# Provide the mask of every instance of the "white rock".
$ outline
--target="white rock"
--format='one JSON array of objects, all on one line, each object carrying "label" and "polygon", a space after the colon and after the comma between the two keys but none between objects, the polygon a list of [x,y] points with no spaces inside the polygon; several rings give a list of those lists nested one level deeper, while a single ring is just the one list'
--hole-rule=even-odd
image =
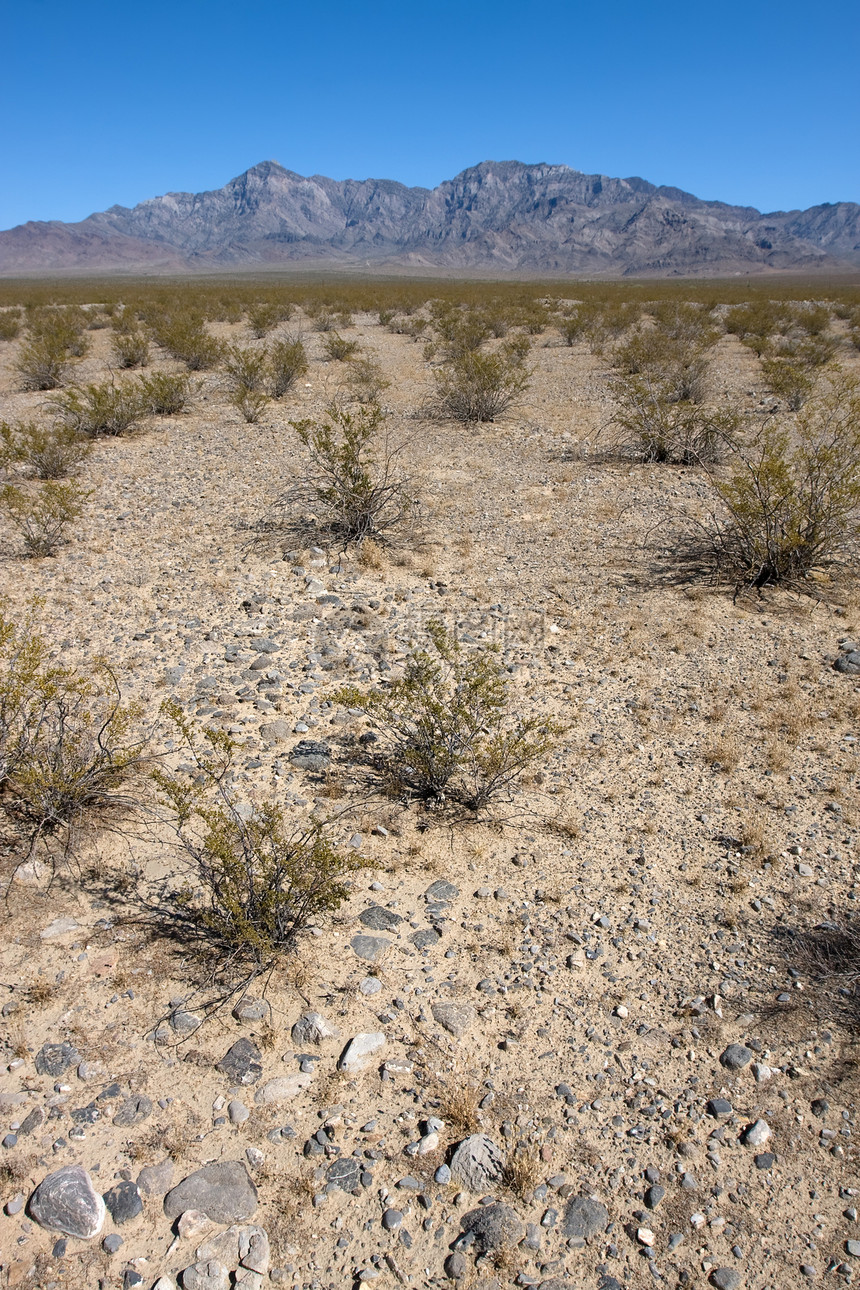
[{"label": "white rock", "polygon": [[772,1078],[774,1071],[768,1066],[761,1063],[756,1063],[752,1065],[752,1072],[757,1083],[762,1083],[767,1081]]},{"label": "white rock", "polygon": [[369,1062],[373,1056],[383,1048],[386,1042],[386,1036],[381,1032],[365,1032],[357,1035],[350,1041],[338,1064],[338,1069],[348,1073],[362,1070]]},{"label": "white rock", "polygon": [[643,1245],[650,1247],[654,1245],[655,1239],[654,1232],[650,1229],[643,1227],[637,1228],[637,1240]]},{"label": "white rock", "polygon": [[743,1140],[746,1145],[757,1147],[764,1145],[770,1138],[772,1134],[770,1127],[765,1120],[759,1119],[745,1131]]},{"label": "white rock", "polygon": [[439,1141],[439,1135],[435,1132],[430,1132],[419,1140],[417,1155],[423,1156],[431,1153],[438,1149]]},{"label": "white rock", "polygon": [[313,1076],[309,1073],[298,1073],[290,1076],[274,1078],[261,1087],[255,1094],[255,1103],[259,1105],[266,1105],[293,1099],[312,1083]]},{"label": "white rock", "polygon": [[47,940],[62,936],[79,929],[80,925],[73,917],[60,917],[53,920],[40,934],[40,939]]}]

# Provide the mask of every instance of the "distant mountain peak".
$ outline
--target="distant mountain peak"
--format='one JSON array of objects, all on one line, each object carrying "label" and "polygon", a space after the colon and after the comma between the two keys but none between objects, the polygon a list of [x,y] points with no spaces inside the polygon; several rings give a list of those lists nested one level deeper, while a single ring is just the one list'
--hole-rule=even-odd
[{"label": "distant mountain peak", "polygon": [[385,268],[416,266],[464,274],[489,271],[517,275],[661,276],[742,274],[795,270],[832,272],[860,265],[860,205],[848,202],[826,203],[808,210],[762,214],[753,208],[702,200],[676,187],[656,186],[641,177],[620,178],[584,173],[561,164],[485,160],[431,190],[378,179],[336,181],[321,175],[303,177],[273,160],[263,160],[218,189],[200,193],[169,193],[129,208],[114,206],[76,223],[34,222],[0,233],[0,274],[226,269],[299,266]]}]

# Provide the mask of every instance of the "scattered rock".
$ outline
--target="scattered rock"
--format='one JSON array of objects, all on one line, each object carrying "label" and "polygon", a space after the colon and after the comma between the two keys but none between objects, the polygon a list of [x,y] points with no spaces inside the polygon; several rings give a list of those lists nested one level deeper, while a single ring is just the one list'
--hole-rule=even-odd
[{"label": "scattered rock", "polygon": [[164,1213],[168,1219],[174,1219],[188,1210],[198,1210],[207,1215],[213,1222],[227,1224],[251,1218],[257,1207],[257,1191],[242,1161],[228,1161],[208,1164],[189,1175],[165,1196],[163,1204]]},{"label": "scattered rock", "polygon": [[105,1205],[114,1223],[119,1226],[132,1220],[141,1214],[143,1210],[143,1206],[139,1190],[135,1183],[128,1181],[122,1181],[103,1194]]},{"label": "scattered rock", "polygon": [[72,917],[68,916],[55,918],[51,923],[40,932],[40,938],[43,940],[49,940],[57,938],[80,929],[80,924]]},{"label": "scattered rock", "polygon": [[359,1185],[362,1166],[360,1161],[352,1156],[341,1156],[331,1162],[326,1171],[326,1178],[330,1186],[338,1188],[343,1191],[350,1192],[356,1190]]},{"label": "scattered rock", "polygon": [[319,1045],[325,1040],[340,1038],[340,1032],[338,1028],[329,1022],[320,1014],[316,1012],[306,1012],[292,1025],[291,1036],[293,1043],[300,1047],[310,1044]]},{"label": "scattered rock", "polygon": [[309,740],[301,740],[290,753],[290,763],[303,771],[320,772],[327,770],[331,762],[331,749],[327,744]]},{"label": "scattered rock", "polygon": [[425,899],[432,901],[451,901],[457,898],[460,894],[460,890],[451,883],[445,880],[440,879],[435,881],[428,887],[425,893]]},{"label": "scattered rock", "polygon": [[236,1004],[232,1011],[232,1015],[237,1021],[250,1023],[263,1022],[269,1017],[271,1011],[270,1006],[265,1000],[259,1000],[249,997],[245,997]]},{"label": "scattered rock", "polygon": [[267,1105],[293,1099],[312,1083],[313,1075],[309,1072],[300,1072],[293,1075],[282,1077],[277,1077],[269,1081],[255,1093],[255,1103],[259,1105]]},{"label": "scattered rock", "polygon": [[753,1054],[751,1050],[742,1044],[734,1043],[728,1046],[720,1056],[719,1061],[726,1068],[733,1071],[741,1070],[752,1060]]},{"label": "scattered rock", "polygon": [[243,1037],[236,1041],[215,1068],[231,1078],[235,1084],[250,1085],[256,1083],[262,1074],[262,1058],[259,1048],[249,1039]]},{"label": "scattered rock", "polygon": [[515,1210],[510,1206],[501,1202],[495,1202],[488,1205],[480,1206],[466,1213],[461,1221],[464,1231],[472,1233],[475,1239],[475,1245],[479,1252],[486,1253],[518,1244],[525,1234],[525,1228]]},{"label": "scattered rock", "polygon": [[352,949],[358,957],[374,963],[380,962],[392,944],[391,940],[381,937],[375,937],[363,934],[357,934],[350,942]]},{"label": "scattered rock", "polygon": [[459,1143],[451,1159],[450,1166],[452,1177],[469,1190],[476,1193],[486,1191],[501,1177],[503,1162],[499,1149],[490,1138],[482,1134],[473,1134]]},{"label": "scattered rock", "polygon": [[170,1188],[173,1178],[174,1167],[172,1159],[169,1157],[157,1164],[143,1167],[140,1171],[137,1178],[137,1186],[140,1193],[147,1196],[156,1196],[163,1197]]},{"label": "scattered rock", "polygon": [[589,1197],[576,1197],[568,1201],[561,1227],[562,1234],[568,1238],[588,1239],[606,1230],[610,1220],[609,1213],[603,1204]]},{"label": "scattered rock", "polygon": [[738,1290],[742,1283],[741,1275],[735,1269],[724,1267],[715,1269],[711,1274],[710,1279],[713,1286],[720,1290]]},{"label": "scattered rock", "polygon": [[345,1072],[355,1072],[364,1069],[375,1054],[383,1048],[386,1042],[386,1036],[381,1032],[367,1032],[356,1035],[348,1044],[338,1062],[338,1069]]},{"label": "scattered rock", "polygon": [[143,1094],[136,1094],[125,1099],[113,1119],[112,1124],[117,1127],[133,1127],[143,1122],[152,1112],[153,1108],[151,1100]]},{"label": "scattered rock", "polygon": [[212,1260],[205,1262],[200,1262],[185,1269],[181,1275],[183,1290],[229,1290],[230,1284],[229,1270],[216,1260]]},{"label": "scattered rock", "polygon": [[759,1119],[745,1130],[743,1137],[743,1141],[745,1145],[756,1147],[763,1146],[769,1139],[772,1135],[772,1131],[766,1120]]},{"label": "scattered rock", "polygon": [[457,1038],[461,1038],[473,1025],[476,1015],[474,1010],[469,1004],[458,1004],[450,1002],[440,1002],[432,1005],[432,1013],[434,1020],[446,1030]]},{"label": "scattered rock", "polygon": [[37,1054],[35,1060],[35,1068],[37,1073],[55,1078],[60,1076],[71,1066],[80,1064],[81,1059],[79,1054],[72,1044],[65,1042],[60,1043],[45,1043]]},{"label": "scattered rock", "polygon": [[393,931],[403,920],[401,916],[378,905],[372,905],[364,910],[359,916],[359,921],[373,930],[380,931]]},{"label": "scattered rock", "polygon": [[104,1222],[106,1210],[105,1202],[95,1189],[87,1171],[78,1165],[69,1165],[46,1176],[33,1193],[29,1205],[30,1216],[42,1227],[81,1239],[91,1239],[99,1234]]}]

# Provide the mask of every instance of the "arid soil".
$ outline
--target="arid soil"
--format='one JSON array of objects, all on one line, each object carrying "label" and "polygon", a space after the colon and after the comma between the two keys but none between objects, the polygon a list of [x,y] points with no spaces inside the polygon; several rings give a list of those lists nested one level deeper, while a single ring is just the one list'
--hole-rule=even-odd
[{"label": "arid soil", "polygon": [[[64,665],[106,657],[169,765],[182,760],[159,705],[174,696],[195,724],[229,729],[241,745],[235,788],[249,804],[271,797],[296,812],[336,816],[335,835],[370,859],[345,905],[247,993],[264,1006],[237,1008],[237,995],[207,1016],[209,965],[196,946],[162,937],[146,911],[182,862],[142,783],[139,811],[84,834],[70,863],[3,878],[0,1259],[3,1286],[60,1287],[281,1285],[309,1290],[353,1285],[582,1288],[681,1286],[787,1290],[832,1273],[847,1284],[860,1269],[857,1039],[850,1020],[793,953],[791,935],[827,921],[843,925],[860,896],[860,820],[856,798],[860,679],[834,670],[841,643],[859,639],[860,602],[823,584],[821,597],[775,590],[741,594],[681,577],[660,542],[674,508],[702,505],[706,480],[696,469],[642,464],[604,454],[599,432],[612,416],[608,360],[548,332],[532,338],[532,384],[521,405],[495,424],[466,427],[428,415],[433,373],[418,344],[361,315],[349,331],[392,382],[382,397],[422,505],[421,531],[389,549],[284,552],[253,528],[302,471],[302,448],[289,420],[319,416],[343,383],[347,364],[322,362],[322,338],[305,323],[312,368],[296,390],[249,426],[226,401],[222,373],[204,373],[194,410],[96,445],[82,477],[92,492],[84,517],[54,559],[24,559],[10,532],[0,578],[15,612],[39,596],[38,622]],[[368,793],[354,759],[368,721],[328,699],[347,680],[369,685],[397,674],[433,617],[456,628],[467,649],[498,644],[517,710],[549,714],[565,727],[554,751],[493,820],[456,824]],[[79,1163],[99,1194],[136,1181],[141,1193],[88,1240],[62,1237],[29,1217],[32,1192],[49,1173]],[[164,1193],[208,1162],[239,1162],[258,1191],[252,1215],[229,1191],[226,1221],[185,1223],[165,1213]],[[756,356],[728,335],[713,350],[710,398],[771,404]],[[229,1265],[204,1245],[234,1220],[264,1228],[271,1252],[262,1270]],[[50,396],[16,390],[16,340],[0,347],[0,419],[43,416]],[[297,769],[290,756],[301,739],[329,744],[332,767],[323,774]],[[107,375],[110,331],[94,331],[76,380]],[[482,1134],[483,1167],[451,1169],[454,1147]],[[341,1062],[349,1040],[378,1035],[363,1063]],[[291,1028],[307,1012],[321,1014],[329,1039]],[[258,638],[273,642],[271,671],[252,670]],[[214,325],[216,335],[251,344],[246,325]],[[232,1073],[217,1066],[240,1039],[239,1063]]]}]

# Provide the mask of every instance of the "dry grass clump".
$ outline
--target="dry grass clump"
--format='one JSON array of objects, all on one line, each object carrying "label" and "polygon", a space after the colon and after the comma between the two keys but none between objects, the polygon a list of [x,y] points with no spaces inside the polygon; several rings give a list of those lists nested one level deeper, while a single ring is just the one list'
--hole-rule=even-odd
[{"label": "dry grass clump", "polygon": [[536,1187],[540,1184],[543,1171],[538,1152],[532,1148],[519,1145],[508,1157],[503,1168],[502,1177],[502,1184],[506,1189],[523,1202],[531,1201]]},{"label": "dry grass clump", "polygon": [[459,1081],[455,1084],[443,1085],[438,1092],[440,1118],[459,1135],[466,1136],[478,1131],[481,1124],[479,1112],[479,1105],[482,1095],[480,1089],[476,1086],[464,1081]]}]

